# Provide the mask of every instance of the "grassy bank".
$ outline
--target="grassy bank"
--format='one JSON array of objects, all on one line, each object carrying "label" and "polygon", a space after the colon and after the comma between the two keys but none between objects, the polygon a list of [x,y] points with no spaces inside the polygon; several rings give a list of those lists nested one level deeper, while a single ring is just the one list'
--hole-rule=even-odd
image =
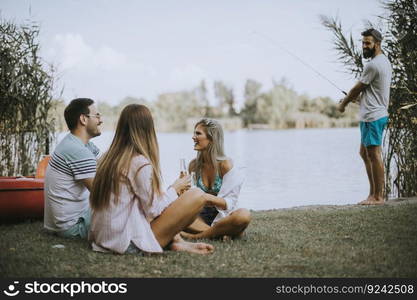
[{"label": "grassy bank", "polygon": [[[417,198],[405,201],[393,202],[380,207],[342,206],[323,206],[253,212],[253,220],[244,239],[227,242],[213,241],[216,251],[211,256],[202,256],[168,251],[164,254],[147,257],[94,253],[89,247],[86,241],[62,239],[43,233],[41,221],[0,225],[0,268],[2,277],[417,277]],[[52,248],[57,244],[62,244],[66,248]]]}]

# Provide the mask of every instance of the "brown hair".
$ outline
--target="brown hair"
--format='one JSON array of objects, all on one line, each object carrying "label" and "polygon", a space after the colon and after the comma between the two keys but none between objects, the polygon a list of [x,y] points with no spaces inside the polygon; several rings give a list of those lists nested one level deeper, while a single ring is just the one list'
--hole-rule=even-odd
[{"label": "brown hair", "polygon": [[73,99],[65,109],[64,113],[64,117],[67,125],[70,131],[76,128],[81,114],[89,114],[90,112],[89,108],[93,103],[94,105],[94,100],[87,98],[75,98],[77,99]]},{"label": "brown hair", "polygon": [[151,113],[146,106],[137,104],[130,104],[123,109],[119,118],[114,138],[109,149],[102,157],[99,162],[90,197],[90,203],[92,208],[96,210],[100,210],[109,206],[111,192],[116,196],[115,201],[117,204],[120,187],[120,183],[126,182],[132,158],[137,155],[143,155],[150,163],[153,169],[152,176],[152,189],[153,193],[161,194],[161,185],[162,180],[161,176],[159,160],[159,149]]},{"label": "brown hair", "polygon": [[372,36],[375,42],[378,43],[382,43],[380,42],[384,39],[383,38],[381,34],[378,30],[371,28],[369,28],[361,33],[361,35],[365,37],[366,36]]}]

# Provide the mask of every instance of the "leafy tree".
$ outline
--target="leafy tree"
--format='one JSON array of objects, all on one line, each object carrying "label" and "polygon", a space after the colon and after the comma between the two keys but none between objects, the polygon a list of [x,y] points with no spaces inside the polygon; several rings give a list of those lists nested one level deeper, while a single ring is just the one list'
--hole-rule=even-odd
[{"label": "leafy tree", "polygon": [[194,92],[197,98],[203,107],[203,116],[208,117],[213,117],[213,114],[210,105],[207,95],[207,89],[206,84],[204,80],[202,80],[197,88],[195,88]]},{"label": "leafy tree", "polygon": [[244,106],[241,112],[241,116],[243,120],[245,126],[251,123],[257,123],[257,120],[255,119],[255,115],[257,111],[257,101],[261,96],[260,92],[262,87],[262,84],[252,79],[248,79],[245,84],[244,91],[244,98],[245,96]]},{"label": "leafy tree", "polygon": [[195,93],[188,91],[183,91],[185,92],[166,93],[159,96],[153,107],[153,112],[155,117],[158,130],[165,131],[185,131],[187,126],[187,118],[193,118],[191,117],[201,116],[205,108],[197,97]]},{"label": "leafy tree", "polygon": [[233,88],[230,88],[225,85],[222,81],[215,81],[214,84],[214,90],[216,98],[219,100],[219,106],[222,112],[225,114],[229,116],[233,116],[237,115],[234,107],[235,103],[234,93],[233,92]]},{"label": "leafy tree", "polygon": [[291,119],[293,114],[299,110],[300,104],[300,99],[297,93],[289,87],[285,79],[282,79],[280,83],[274,83],[272,90],[268,93],[270,104],[270,108],[264,107],[264,109],[268,109],[270,112],[264,111],[264,114],[270,114],[269,122],[273,128],[287,128],[287,122]]}]

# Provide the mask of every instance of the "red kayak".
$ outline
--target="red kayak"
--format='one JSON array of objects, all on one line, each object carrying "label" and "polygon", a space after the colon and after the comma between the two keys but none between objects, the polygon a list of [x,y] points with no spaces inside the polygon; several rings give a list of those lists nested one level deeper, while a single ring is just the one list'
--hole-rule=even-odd
[{"label": "red kayak", "polygon": [[0,177],[0,220],[11,220],[31,218],[43,218],[44,202],[44,178],[24,177]]},{"label": "red kayak", "polygon": [[0,177],[0,221],[7,221],[28,219],[43,218],[44,208],[44,175],[50,157],[46,156],[38,165],[36,176],[22,177]]}]

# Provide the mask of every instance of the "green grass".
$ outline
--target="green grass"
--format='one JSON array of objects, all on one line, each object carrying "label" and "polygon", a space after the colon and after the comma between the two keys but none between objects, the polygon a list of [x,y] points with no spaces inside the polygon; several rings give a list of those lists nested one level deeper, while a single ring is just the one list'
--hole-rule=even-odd
[{"label": "green grass", "polygon": [[[92,251],[86,241],[62,239],[43,232],[41,221],[0,225],[0,268],[2,277],[206,277],[210,278],[215,277],[417,277],[417,202],[411,202],[398,205],[387,205],[380,207],[345,206],[341,207],[320,207],[304,209],[291,209],[253,212],[253,220],[244,239],[227,242],[211,241],[216,249],[214,254],[206,256],[168,251],[161,255],[143,257],[132,255],[120,255],[96,253]],[[65,245],[64,249],[51,248],[57,244]]]}]

